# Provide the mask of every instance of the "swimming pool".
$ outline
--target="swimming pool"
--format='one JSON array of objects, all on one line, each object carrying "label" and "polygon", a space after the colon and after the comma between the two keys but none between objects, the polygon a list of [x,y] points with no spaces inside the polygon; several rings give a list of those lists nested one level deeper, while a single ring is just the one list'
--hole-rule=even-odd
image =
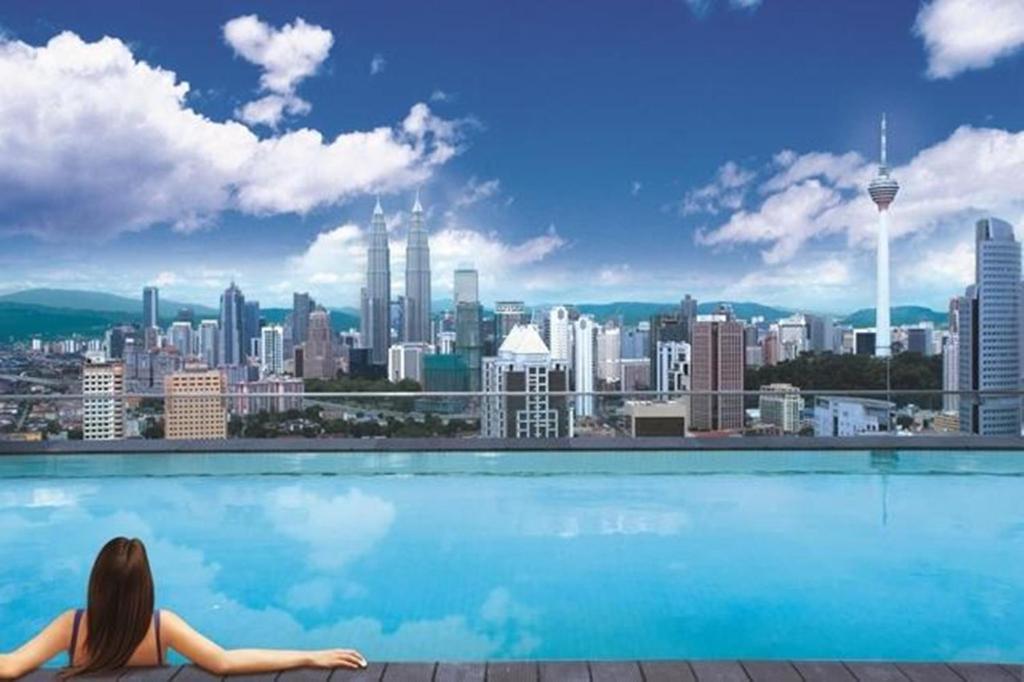
[{"label": "swimming pool", "polygon": [[359,646],[370,658],[394,660],[756,658],[1024,661],[1024,453],[877,452],[529,453],[0,456],[0,650],[9,650],[62,609],[81,604],[92,559],[103,542],[115,535],[139,536],[148,544],[159,601],[226,646]]}]

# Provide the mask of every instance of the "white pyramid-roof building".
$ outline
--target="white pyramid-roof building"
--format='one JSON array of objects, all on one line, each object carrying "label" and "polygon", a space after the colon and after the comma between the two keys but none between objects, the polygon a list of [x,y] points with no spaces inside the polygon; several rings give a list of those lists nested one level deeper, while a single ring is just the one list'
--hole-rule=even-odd
[{"label": "white pyramid-roof building", "polygon": [[529,324],[517,324],[511,330],[499,349],[499,356],[505,358],[521,357],[526,356],[530,359],[545,360],[550,357],[550,351],[542,339],[536,326]]}]

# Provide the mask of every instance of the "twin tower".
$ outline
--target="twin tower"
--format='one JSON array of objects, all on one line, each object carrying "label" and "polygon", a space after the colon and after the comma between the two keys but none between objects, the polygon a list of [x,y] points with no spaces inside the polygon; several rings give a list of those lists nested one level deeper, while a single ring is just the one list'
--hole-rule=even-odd
[{"label": "twin tower", "polygon": [[[370,349],[370,359],[373,364],[386,365],[391,338],[391,300],[390,255],[384,211],[378,198],[372,217],[367,256],[366,282],[361,294],[361,330],[364,346]],[[418,342],[429,343],[431,339],[431,283],[429,241],[423,222],[424,213],[417,191],[408,237],[406,253],[405,291],[402,312],[401,338],[403,342]]]}]

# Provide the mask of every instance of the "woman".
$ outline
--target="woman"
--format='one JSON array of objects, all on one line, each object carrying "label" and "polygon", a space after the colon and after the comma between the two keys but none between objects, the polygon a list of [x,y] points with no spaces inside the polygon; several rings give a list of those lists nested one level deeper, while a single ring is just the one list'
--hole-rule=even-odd
[{"label": "woman", "polygon": [[360,668],[368,664],[358,651],[342,649],[299,651],[255,649],[225,650],[195,631],[181,618],[169,610],[154,610],[154,585],[144,545],[139,539],[115,538],[105,545],[95,561],[89,581],[87,609],[67,611],[58,617],[33,639],[11,654],[0,654],[0,678],[17,678],[35,669],[66,649],[69,657],[69,675],[108,671],[124,667],[161,665],[165,663],[167,649],[173,649],[194,663],[217,675],[265,672],[301,667]]}]

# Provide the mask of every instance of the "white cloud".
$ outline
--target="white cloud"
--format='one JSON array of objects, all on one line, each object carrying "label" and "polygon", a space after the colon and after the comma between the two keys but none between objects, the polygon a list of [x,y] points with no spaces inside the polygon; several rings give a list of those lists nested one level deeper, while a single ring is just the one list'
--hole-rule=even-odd
[{"label": "white cloud", "polygon": [[173,285],[178,282],[178,276],[172,271],[163,271],[151,280],[150,284],[159,287],[168,287]]},{"label": "white cloud", "polygon": [[[517,243],[505,241],[496,233],[487,233],[455,224],[450,224],[438,230],[430,230],[431,268],[435,298],[443,298],[452,288],[452,273],[458,266],[471,265],[480,271],[481,285],[485,295],[515,278],[548,259],[567,243],[554,229]],[[319,233],[304,252],[288,259],[285,268],[294,273],[300,287],[308,286],[322,300],[357,302],[364,279],[366,255],[366,232],[356,224],[347,224]],[[392,227],[389,241],[393,290],[400,292],[403,285],[402,273],[405,266],[405,238]]]},{"label": "white cloud", "polygon": [[455,209],[469,206],[495,195],[500,191],[500,181],[497,179],[492,179],[481,182],[475,176],[470,178],[452,203]]},{"label": "white cloud", "polygon": [[333,43],[331,31],[306,23],[301,17],[277,30],[254,15],[246,15],[228,21],[223,28],[224,39],[236,54],[263,69],[260,81],[261,89],[270,95],[245,105],[236,113],[242,121],[252,124],[261,124],[276,128],[286,114],[299,115],[308,113],[312,106],[294,93],[301,81],[315,74],[328,55]]},{"label": "white cloud", "polygon": [[639,194],[642,189],[643,185],[639,180],[633,180],[631,184],[631,188],[630,190],[631,196],[635,197]]},{"label": "white cloud", "polygon": [[765,267],[752,271],[724,289],[722,296],[728,299],[745,299],[754,297],[758,300],[788,301],[801,300],[835,300],[838,295],[845,295],[853,283],[853,277],[848,259],[840,256],[832,256],[815,262],[775,267]]},{"label": "white cloud", "polygon": [[[894,241],[912,235],[942,234],[945,229],[964,229],[973,219],[989,212],[1018,223],[1024,213],[1024,196],[1020,192],[1019,178],[1024,174],[1024,133],[962,126],[944,140],[918,153],[908,164],[893,169],[902,189],[891,210],[890,229]],[[844,234],[851,247],[873,248],[878,213],[864,189],[875,170],[871,163],[858,161],[858,156],[813,153],[789,159],[788,169],[768,180],[763,187],[769,194],[757,210],[736,212],[722,226],[700,232],[698,242],[707,245],[753,244],[766,245],[761,255],[766,263],[780,263],[793,259],[804,245],[828,235]]]},{"label": "white cloud", "polygon": [[678,209],[681,215],[690,215],[700,213],[716,214],[723,210],[736,210],[742,206],[750,182],[756,177],[755,173],[743,168],[735,162],[729,161],[720,167],[711,183],[689,191],[678,205]]},{"label": "white cloud", "polygon": [[370,75],[373,76],[377,75],[385,70],[387,63],[386,59],[379,53],[374,55],[370,62],[369,71]]},{"label": "white cloud", "polygon": [[[5,93],[0,99],[0,233],[29,233],[43,238],[92,240],[165,223],[185,231],[211,224],[222,210],[237,210],[248,214],[305,213],[321,206],[342,203],[369,192],[399,190],[421,183],[462,148],[463,123],[436,118],[425,104],[415,104],[400,124],[341,134],[330,140],[308,127],[262,139],[237,121],[214,122],[186,105],[189,85],[173,73],[135,58],[126,44],[113,37],[87,43],[73,33],[64,32],[38,48],[19,41],[0,42],[0,77]],[[310,67],[287,67],[287,61],[268,48],[266,78],[275,85],[295,83]]]},{"label": "white cloud", "polygon": [[[716,4],[716,0],[684,0],[685,3],[697,17],[703,17],[707,15],[711,9]],[[730,9],[737,10],[753,10],[757,8],[762,4],[762,0],[728,0],[727,5]]]},{"label": "white cloud", "polygon": [[439,89],[435,89],[430,96],[430,101],[440,103],[449,102],[454,99],[454,95],[443,90]]},{"label": "white cloud", "polygon": [[934,79],[951,78],[965,71],[989,67],[997,60],[1018,52],[1024,44],[1024,3],[1019,0],[934,0],[921,6],[914,25],[914,32],[923,40],[928,59],[927,76]]}]

